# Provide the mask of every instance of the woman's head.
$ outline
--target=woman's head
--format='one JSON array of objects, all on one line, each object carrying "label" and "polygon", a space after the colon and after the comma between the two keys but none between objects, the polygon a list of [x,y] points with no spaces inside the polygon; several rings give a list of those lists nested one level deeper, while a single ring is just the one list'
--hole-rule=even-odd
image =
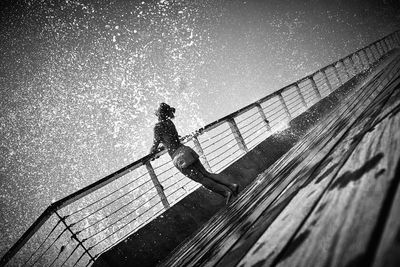
[{"label": "woman's head", "polygon": [[155,114],[159,119],[160,120],[164,120],[170,118],[174,118],[175,108],[172,107],[165,103],[160,103],[159,107],[158,108],[155,112]]}]

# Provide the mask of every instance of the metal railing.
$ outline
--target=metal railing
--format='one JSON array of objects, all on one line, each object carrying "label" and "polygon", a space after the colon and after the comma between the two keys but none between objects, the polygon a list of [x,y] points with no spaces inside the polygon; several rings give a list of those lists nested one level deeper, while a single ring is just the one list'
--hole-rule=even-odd
[{"label": "metal railing", "polygon": [[[8,264],[26,266],[89,266],[103,253],[123,240],[169,208],[191,192],[197,189],[200,185],[182,175],[173,165],[168,155],[163,150],[153,155],[148,155],[84,188],[50,205],[3,257],[0,262],[1,266]],[[183,138],[183,142],[192,147],[199,153],[201,160],[209,171],[219,172],[236,161],[274,132],[288,127],[288,122],[328,95],[357,74],[367,69],[389,51],[400,45],[399,32],[395,32],[261,99],[200,129],[194,133]]]}]

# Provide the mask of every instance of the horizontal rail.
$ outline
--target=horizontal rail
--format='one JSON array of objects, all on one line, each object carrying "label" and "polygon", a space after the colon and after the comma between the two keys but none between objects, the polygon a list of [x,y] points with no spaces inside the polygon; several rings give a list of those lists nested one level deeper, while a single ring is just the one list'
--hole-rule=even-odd
[{"label": "horizontal rail", "polygon": [[[47,253],[53,264],[58,261],[68,262],[74,260],[73,265],[78,265],[84,260],[89,265],[102,253],[119,242],[123,238],[142,227],[143,225],[181,199],[199,186],[176,171],[166,154],[166,149],[162,148],[154,153],[150,154],[91,184],[51,204],[7,252],[0,261],[0,266],[6,265],[33,237],[41,238],[46,237],[28,258],[25,263],[32,261],[39,263]],[[329,94],[352,77],[364,70],[393,48],[399,46],[399,31],[396,31],[300,79],[272,93],[181,138],[182,142],[197,149],[205,166],[211,171],[219,171],[227,167],[267,137],[272,131],[287,127],[287,122],[312,105],[321,98],[322,86],[326,88],[324,94]],[[65,229],[55,237],[51,237],[54,229],[61,224]],[[272,116],[270,112],[280,109],[282,114],[276,117]],[[332,74],[338,81],[337,87],[329,80]],[[378,48],[377,44],[390,39],[389,46],[385,41],[385,47]],[[52,230],[46,235],[38,232],[46,229],[48,225]],[[220,152],[217,148],[225,146],[230,153]],[[202,144],[213,139],[210,149]],[[122,178],[130,179],[129,183],[121,186]],[[236,120],[242,115],[247,116],[242,121]],[[78,216],[87,207],[86,215]],[[119,236],[121,229],[126,229],[132,227]],[[64,237],[65,233],[71,233],[70,239]],[[329,68],[334,69],[330,75],[326,73]],[[263,108],[272,98],[276,100]],[[298,86],[304,82],[308,82],[308,86]],[[349,73],[346,64],[353,68]],[[99,243],[105,243],[104,248],[100,248]],[[317,74],[322,74],[322,78],[316,79]],[[50,222],[53,217],[59,222]],[[228,132],[223,138],[220,133]],[[73,205],[80,205],[85,208],[78,208]],[[139,170],[144,173],[135,175]],[[102,190],[109,193],[104,196]],[[156,164],[149,164],[152,159]],[[250,122],[244,122],[251,117]],[[210,138],[209,133],[215,133]],[[182,188],[185,193],[179,193]],[[125,207],[130,211],[123,211]],[[232,136],[226,140],[227,135]],[[124,192],[126,186],[129,190]],[[101,240],[96,239],[97,234]],[[71,241],[75,246],[70,246]],[[46,238],[52,238],[52,242]],[[58,242],[59,246],[53,246]],[[253,123],[259,121],[263,123]]]},{"label": "horizontal rail", "polygon": [[205,131],[210,130],[224,122],[243,113],[248,110],[252,108],[256,105],[266,101],[280,94],[291,87],[295,86],[300,83],[311,78],[318,73],[336,65],[339,62],[344,60],[361,51],[383,40],[389,36],[389,35],[374,42],[369,45],[343,57],[336,61],[327,65],[308,75],[288,85],[287,85],[271,94],[256,101],[234,112],[229,114],[224,117],[213,122],[203,127],[196,131],[196,134],[201,133]]}]

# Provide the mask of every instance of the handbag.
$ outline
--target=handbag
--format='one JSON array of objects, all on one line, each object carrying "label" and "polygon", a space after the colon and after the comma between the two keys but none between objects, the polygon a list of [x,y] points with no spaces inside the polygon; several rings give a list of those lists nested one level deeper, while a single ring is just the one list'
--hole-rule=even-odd
[{"label": "handbag", "polygon": [[182,145],[173,153],[172,158],[174,166],[180,169],[183,169],[189,166],[193,163],[198,160],[199,156],[193,149],[187,146],[183,145]]}]

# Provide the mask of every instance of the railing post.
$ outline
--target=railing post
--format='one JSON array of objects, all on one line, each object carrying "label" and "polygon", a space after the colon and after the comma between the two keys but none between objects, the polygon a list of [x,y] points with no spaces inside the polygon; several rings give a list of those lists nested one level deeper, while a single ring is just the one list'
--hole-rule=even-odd
[{"label": "railing post", "polygon": [[71,228],[65,221],[65,218],[67,217],[61,217],[59,213],[58,213],[56,209],[55,213],[58,217],[59,219],[63,224],[71,235],[71,239],[74,239],[78,244],[78,245],[82,247],[82,248],[85,252],[90,258],[90,260],[94,262],[95,258],[91,255],[89,251],[83,244],[77,236],[77,233],[73,232]]},{"label": "railing post", "polygon": [[345,63],[344,60],[339,60],[341,61],[337,61],[341,63],[345,74],[346,74],[348,80],[349,78],[350,80],[350,75],[348,71]]},{"label": "railing post", "polygon": [[368,49],[370,53],[370,58],[372,59],[372,63],[376,63],[374,62],[377,61],[377,59],[375,55],[371,44],[368,48]]},{"label": "railing post", "polygon": [[354,58],[353,60],[356,70],[357,68],[357,73],[359,73],[360,68],[362,72],[363,68],[364,70],[363,62],[362,64],[361,58],[360,58],[358,53],[354,53],[352,57],[353,58],[354,56],[357,60],[359,64],[357,64],[354,62]]},{"label": "railing post", "polygon": [[322,97],[314,80],[314,77],[311,77],[309,78],[311,83],[312,87],[316,94],[318,99],[321,99]]},{"label": "railing post", "polygon": [[351,66],[353,70],[354,74],[353,76],[356,76],[358,72],[355,64],[352,58],[352,56],[351,56],[348,58],[351,64]]},{"label": "railing post", "polygon": [[384,53],[385,54],[386,54],[388,50],[385,43],[383,39],[379,41],[381,42],[380,43],[383,49]]},{"label": "railing post", "polygon": [[387,40],[389,44],[390,48],[391,51],[393,48],[394,48],[392,35],[391,35],[387,37]]},{"label": "railing post", "polygon": [[382,41],[384,44],[386,48],[386,53],[390,51],[391,50],[389,44],[388,46],[387,40],[385,37]]},{"label": "railing post", "polygon": [[370,48],[371,54],[374,60],[374,64],[377,60],[378,61],[379,58],[378,57],[376,54],[376,47],[375,47],[371,45]]},{"label": "railing post", "polygon": [[383,39],[382,42],[384,45],[386,50],[385,53],[389,52],[390,50],[389,46],[387,44],[385,39]]},{"label": "railing post", "polygon": [[379,50],[379,52],[381,57],[385,54],[385,50],[384,50],[382,45],[380,41],[377,43],[377,47],[381,48]]},{"label": "railing post", "polygon": [[395,34],[391,34],[389,37],[392,45],[392,48],[395,48],[396,46]]},{"label": "railing post", "polygon": [[208,161],[206,157],[199,141],[197,137],[198,136],[193,136],[193,141],[196,148],[199,153],[200,156],[203,160],[204,165],[206,169],[210,172],[212,172],[211,166],[210,166]]},{"label": "railing post", "polygon": [[246,153],[249,151],[242,136],[236,123],[233,118],[231,118],[227,121],[233,134],[236,141],[240,149],[244,151]]},{"label": "railing post", "polygon": [[370,68],[369,67],[369,65],[365,63],[364,64],[363,57],[366,58],[367,62],[369,60],[364,56],[366,55],[361,54],[365,51],[361,50],[357,53],[357,56],[359,59],[363,70],[366,69]]},{"label": "railing post", "polygon": [[[359,52],[358,50],[358,57],[360,58],[361,64],[363,67],[363,69],[368,69],[369,67],[368,57],[365,55],[365,51],[364,50],[360,50]],[[366,62],[363,61],[365,60]]]},{"label": "railing post", "polygon": [[366,47],[365,51],[368,61],[369,65],[373,64],[374,60],[372,54],[371,50],[370,52],[370,47]]},{"label": "railing post", "polygon": [[381,41],[378,41],[377,44],[378,49],[379,47],[379,51],[381,56],[385,54],[385,52],[381,43]]},{"label": "railing post", "polygon": [[392,40],[393,48],[397,47],[396,46],[396,43],[395,34],[393,34],[390,36],[391,42]]},{"label": "railing post", "polygon": [[146,165],[146,168],[155,187],[163,205],[165,209],[169,209],[170,207],[169,203],[166,197],[164,192],[163,187],[159,181],[150,162],[148,162],[144,165]]},{"label": "railing post", "polygon": [[340,84],[343,85],[343,81],[341,79],[339,73],[337,69],[337,63],[333,65],[333,69],[336,77]]},{"label": "railing post", "polygon": [[374,61],[374,62],[378,61],[379,58],[378,57],[376,54],[377,52],[376,48],[373,43],[372,45],[371,43],[370,48],[371,54],[373,55]]},{"label": "railing post", "polygon": [[364,62],[363,58],[364,58],[366,57],[362,54],[362,50],[361,50],[357,53],[357,57],[359,58],[362,69],[363,72],[364,69],[368,69],[368,65]]},{"label": "railing post", "polygon": [[366,48],[362,50],[365,58],[366,60],[366,61],[368,68],[370,68],[371,62],[371,60],[367,52],[367,48]]},{"label": "railing post", "polygon": [[270,127],[268,119],[267,119],[265,114],[260,104],[258,103],[256,103],[256,106],[261,117],[268,132],[269,131],[271,130],[271,127]]},{"label": "railing post", "polygon": [[394,34],[395,45],[398,46],[400,43],[400,41],[399,32],[398,32]]},{"label": "railing post", "polygon": [[380,43],[376,43],[375,45],[376,49],[378,52],[379,58],[381,58],[383,54],[382,47],[378,44]]},{"label": "railing post", "polygon": [[380,57],[380,52],[378,48],[377,43],[373,43],[375,44],[372,44],[373,51],[375,51],[374,55],[378,61]]},{"label": "railing post", "polygon": [[292,119],[292,118],[288,108],[281,93],[279,93],[278,96],[278,98],[281,104],[282,105],[288,119],[290,122]]},{"label": "railing post", "polygon": [[355,73],[354,72],[354,76],[358,74],[359,72],[359,68],[358,68],[356,63],[354,59],[353,60],[354,53],[351,57],[350,55],[350,58],[349,58],[352,65],[353,69]]},{"label": "railing post", "polygon": [[384,45],[386,49],[386,53],[390,51],[390,48],[388,44],[387,45],[387,41],[386,38],[382,40],[382,42]]},{"label": "railing post", "polygon": [[321,73],[323,76],[324,81],[328,88],[330,92],[333,92],[332,86],[331,85],[326,74],[326,70],[322,70]]},{"label": "railing post", "polygon": [[294,85],[299,96],[301,100],[301,101],[305,108],[308,108],[308,106],[302,93],[298,84],[299,83],[295,83],[295,85]]},{"label": "railing post", "polygon": [[388,38],[389,44],[390,42],[391,49],[394,49],[395,48],[394,39],[393,41],[393,37],[391,34]]},{"label": "railing post", "polygon": [[389,49],[389,51],[393,49],[393,47],[389,36],[385,38],[385,41]]},{"label": "railing post", "polygon": [[375,61],[375,59],[371,50],[370,47],[367,47],[365,51],[366,56],[368,60],[369,65],[373,64]]},{"label": "railing post", "polygon": [[379,41],[379,45],[380,45],[382,51],[382,55],[385,55],[386,53],[385,48],[382,41],[383,40]]},{"label": "railing post", "polygon": [[390,38],[392,42],[393,48],[396,48],[397,44],[396,46],[396,39],[395,34],[392,34],[390,37]]},{"label": "railing post", "polygon": [[389,38],[388,36],[386,39],[385,37],[385,41],[389,49],[389,51],[393,49],[393,47]]}]

